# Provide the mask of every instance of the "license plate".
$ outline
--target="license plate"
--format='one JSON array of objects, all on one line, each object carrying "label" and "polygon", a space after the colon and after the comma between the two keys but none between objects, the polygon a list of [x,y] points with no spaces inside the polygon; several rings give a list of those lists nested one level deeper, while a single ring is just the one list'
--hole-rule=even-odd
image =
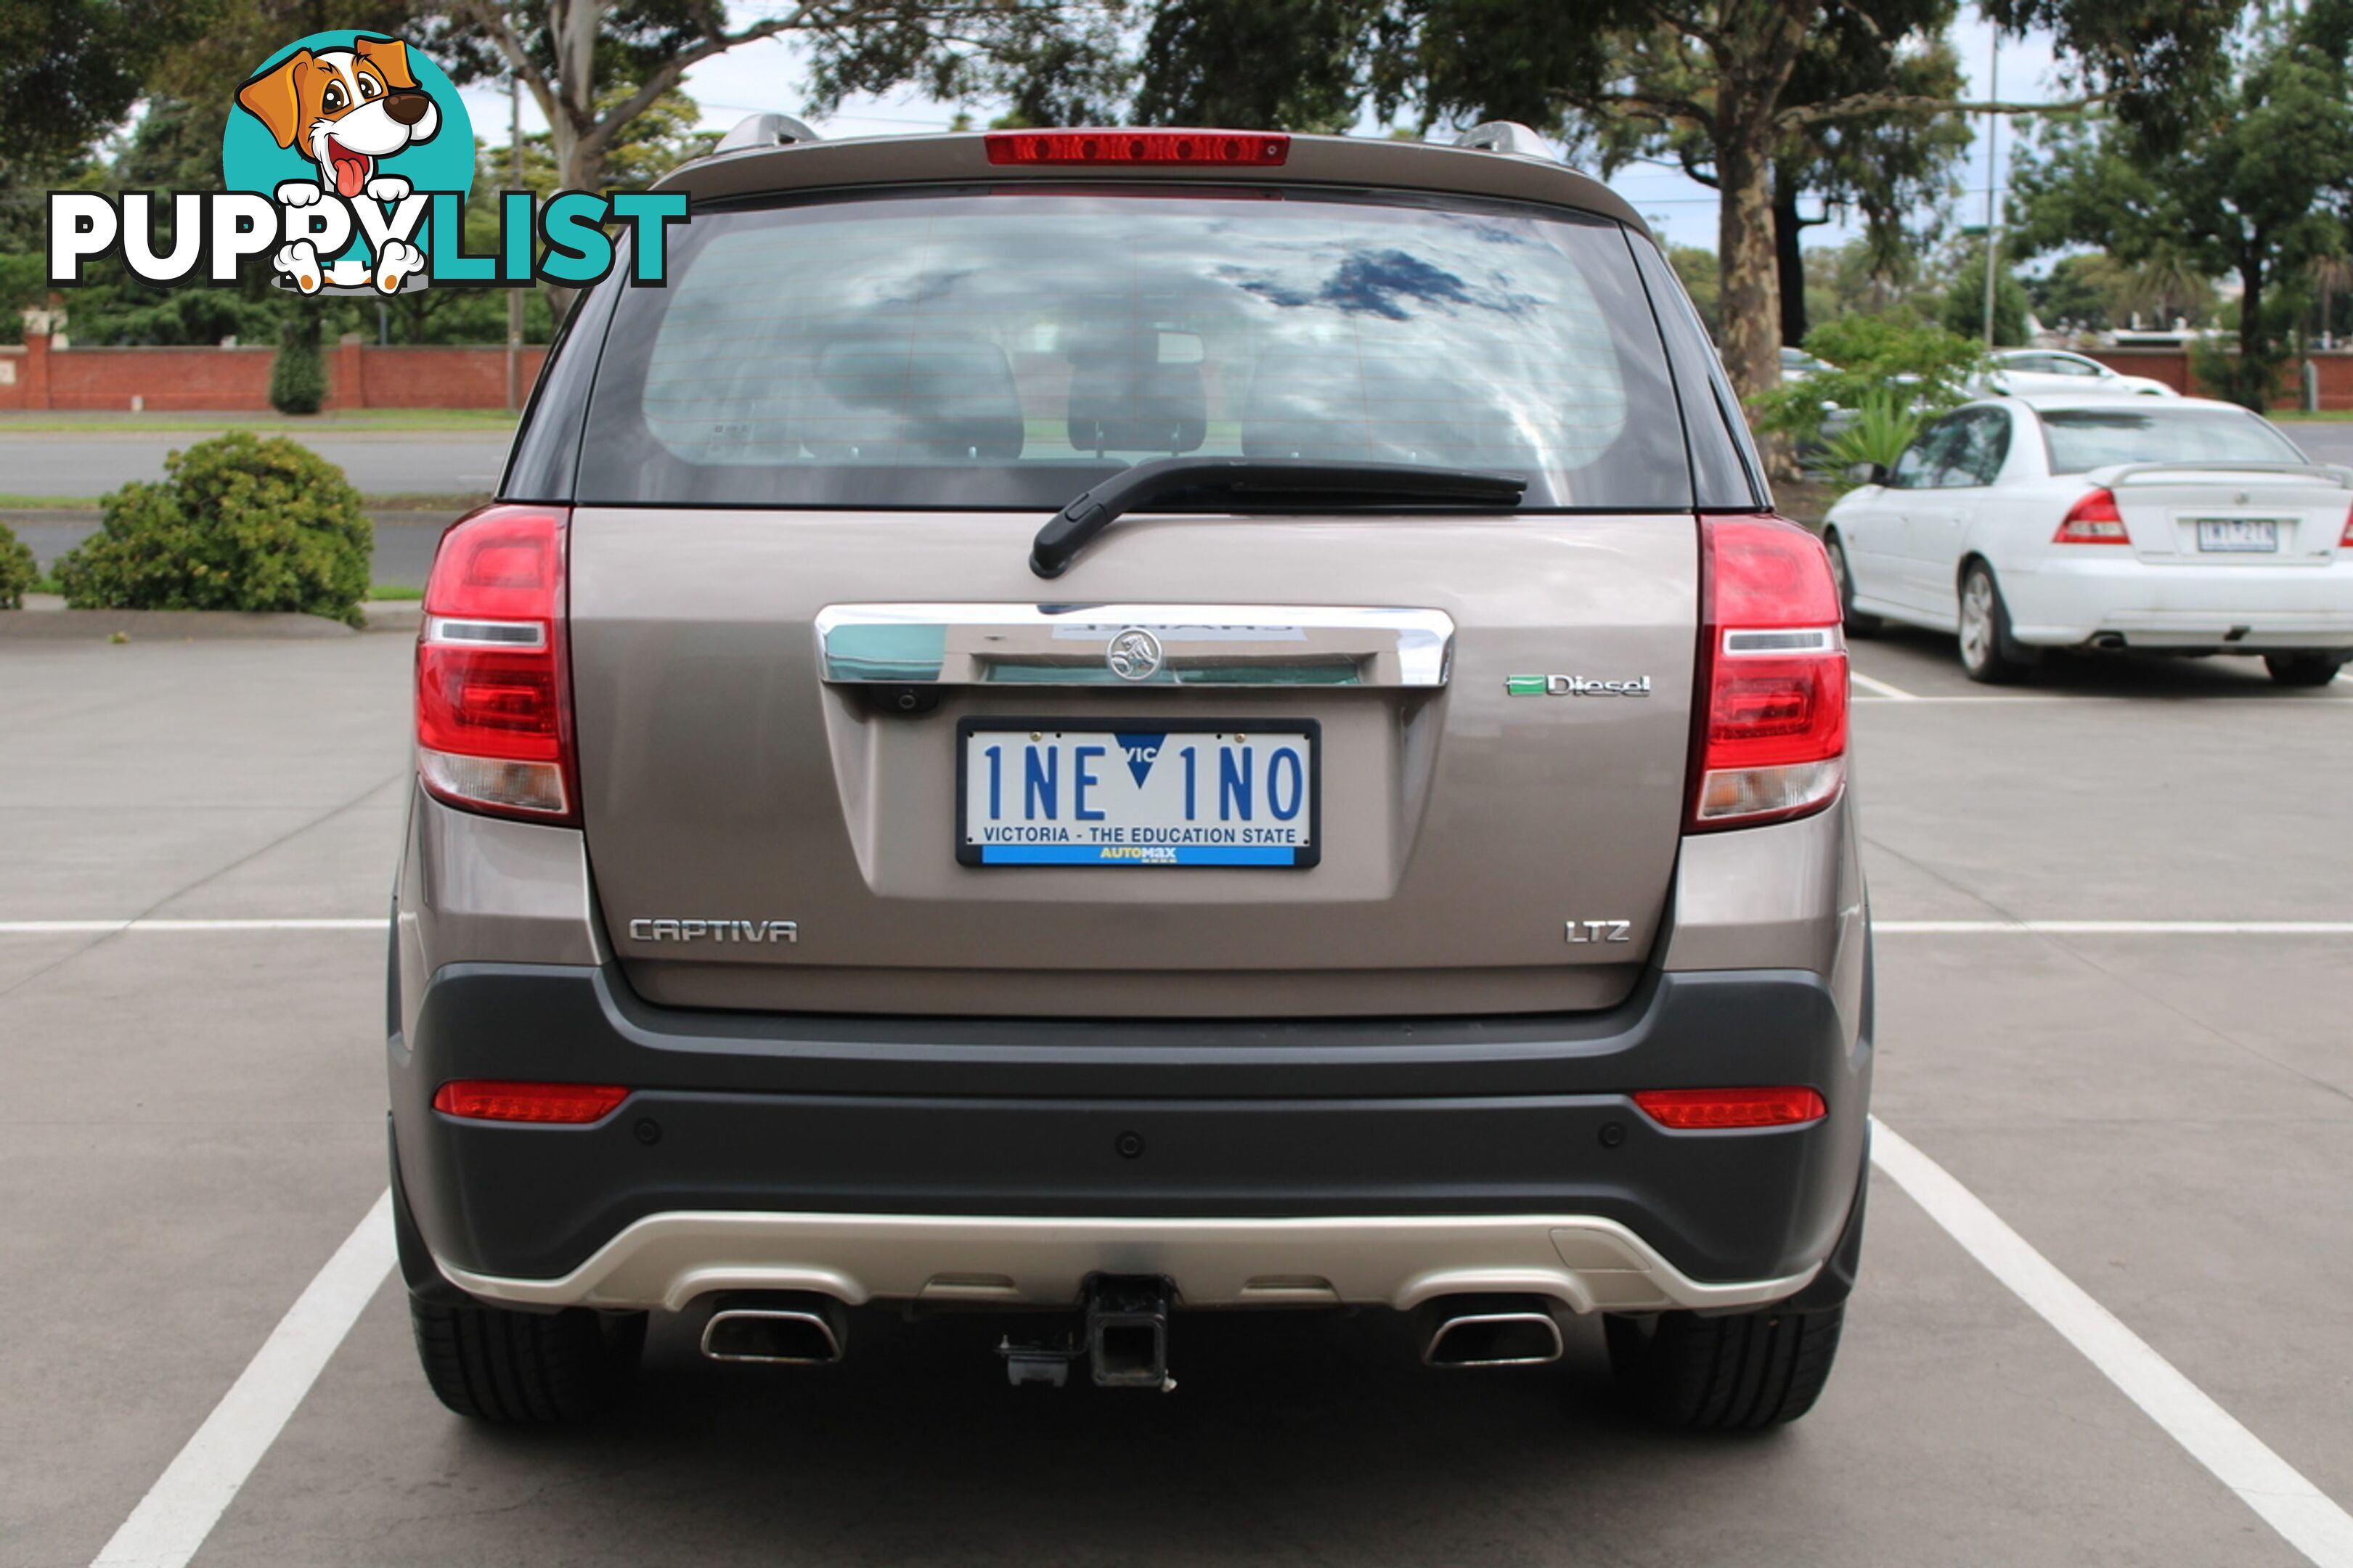
[{"label": "license plate", "polygon": [[1320,852],[1320,728],[1313,721],[1149,723],[1083,728],[1059,722],[965,719],[959,723],[958,859],[973,866],[1187,867],[1305,868],[1316,864]]},{"label": "license plate", "polygon": [[2209,552],[2277,552],[2280,520],[2272,519],[2196,519],[2199,550]]}]

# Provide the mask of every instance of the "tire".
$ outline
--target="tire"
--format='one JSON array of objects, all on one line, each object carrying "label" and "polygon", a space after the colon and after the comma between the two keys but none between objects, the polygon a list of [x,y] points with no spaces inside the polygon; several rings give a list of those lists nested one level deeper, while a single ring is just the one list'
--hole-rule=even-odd
[{"label": "tire", "polygon": [[459,1415],[498,1425],[550,1425],[583,1421],[608,1408],[629,1385],[639,1360],[648,1323],[645,1313],[602,1314],[583,1308],[536,1315],[476,1302],[453,1306],[410,1298],[414,1339],[427,1381],[443,1405]]},{"label": "tire", "polygon": [[1717,1317],[1674,1310],[1648,1321],[1616,1315],[1606,1320],[1605,1330],[1612,1370],[1620,1387],[1641,1415],[1663,1426],[1691,1430],[1757,1430],[1796,1421],[1812,1407],[1827,1382],[1841,1334],[1843,1303],[1815,1310],[1793,1310],[1785,1306]]},{"label": "tire", "polygon": [[2293,688],[2315,688],[2326,686],[2335,679],[2345,661],[2343,655],[2305,653],[2285,655],[2266,655],[2263,661],[2272,679],[2280,686]]},{"label": "tire", "polygon": [[2038,651],[2022,647],[2013,638],[2009,613],[1991,569],[1982,561],[1971,561],[1963,574],[1959,595],[1958,653],[1965,674],[1972,680],[1988,684],[2010,684],[2024,679],[2038,661]]},{"label": "tire", "polygon": [[1838,590],[1843,627],[1851,637],[1868,637],[1878,633],[1883,624],[1879,616],[1858,611],[1854,606],[1853,581],[1841,540],[1834,529],[1824,534],[1824,543]]}]

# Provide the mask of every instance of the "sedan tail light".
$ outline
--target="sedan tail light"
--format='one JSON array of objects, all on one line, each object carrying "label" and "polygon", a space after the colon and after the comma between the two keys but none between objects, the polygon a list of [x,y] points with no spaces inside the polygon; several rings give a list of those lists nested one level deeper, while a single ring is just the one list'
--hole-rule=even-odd
[{"label": "sedan tail light", "polygon": [[2069,509],[2052,542],[2063,544],[2129,545],[2129,535],[2112,491],[2104,488],[2092,490]]},{"label": "sedan tail light", "polygon": [[1823,809],[1843,786],[1848,713],[1848,668],[1837,588],[1821,542],[1792,523],[1768,515],[1702,517],[1703,614],[1694,787],[1688,826],[1705,830],[1790,819]]},{"label": "sedan tail light", "polygon": [[2348,510],[2348,515],[2339,542],[2339,549],[2353,551],[2353,510]]},{"label": "sedan tail light", "polygon": [[553,823],[577,822],[577,794],[565,625],[566,512],[550,508],[493,505],[461,519],[443,537],[429,576],[417,656],[417,741],[419,776],[426,789],[438,799],[471,810]]}]

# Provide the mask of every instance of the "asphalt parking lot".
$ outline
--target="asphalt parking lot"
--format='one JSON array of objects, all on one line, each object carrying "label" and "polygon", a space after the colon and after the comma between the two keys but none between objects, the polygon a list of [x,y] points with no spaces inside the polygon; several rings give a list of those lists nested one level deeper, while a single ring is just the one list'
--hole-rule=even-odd
[{"label": "asphalt parking lot", "polygon": [[[2345,998],[2353,931],[2353,682],[2288,693],[2242,661],[2071,664],[2015,692],[1969,686],[1939,639],[1903,633],[1858,646],[1857,764],[1879,938],[1881,1152],[1862,1276],[1837,1376],[1806,1422],[1755,1439],[1672,1437],[1631,1427],[1609,1405],[1596,1331],[1558,1369],[1484,1374],[1425,1372],[1385,1318],[1178,1320],[1170,1396],[1008,1388],[975,1325],[864,1321],[844,1367],[777,1376],[702,1364],[678,1324],[658,1325],[638,1390],[614,1416],[576,1433],[485,1432],[444,1413],[418,1377],[381,1226],[364,1225],[383,1191],[382,916],[404,797],[409,643],[396,635],[298,643],[0,645],[0,1563],[210,1564],[881,1563],[2273,1564],[2353,1563],[2353,1039]],[[2035,1254],[2097,1304],[2087,1308],[2034,1270]]]}]

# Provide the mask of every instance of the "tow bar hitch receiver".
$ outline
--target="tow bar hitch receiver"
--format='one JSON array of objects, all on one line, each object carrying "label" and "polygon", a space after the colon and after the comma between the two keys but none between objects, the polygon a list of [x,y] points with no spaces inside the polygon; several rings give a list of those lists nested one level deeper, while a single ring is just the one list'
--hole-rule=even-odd
[{"label": "tow bar hitch receiver", "polygon": [[1164,1277],[1096,1274],[1088,1279],[1084,1291],[1085,1341],[1094,1384],[1103,1387],[1145,1387],[1174,1390],[1175,1381],[1168,1375],[1166,1362],[1167,1324],[1172,1293],[1170,1281]]}]

